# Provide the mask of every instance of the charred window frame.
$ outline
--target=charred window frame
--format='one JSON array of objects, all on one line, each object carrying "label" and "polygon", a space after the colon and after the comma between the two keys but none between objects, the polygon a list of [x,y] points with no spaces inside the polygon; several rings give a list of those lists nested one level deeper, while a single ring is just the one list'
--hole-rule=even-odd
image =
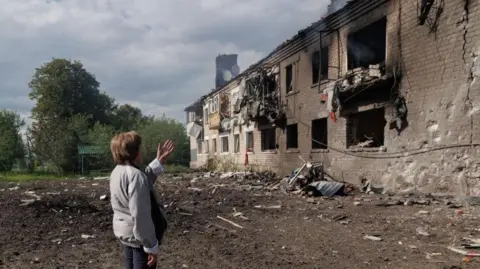
[{"label": "charred window frame", "polygon": [[269,128],[261,131],[261,150],[264,151],[268,151],[275,150],[276,148],[276,132],[275,128]]},{"label": "charred window frame", "polygon": [[328,122],[327,118],[320,118],[322,119],[318,119],[312,120],[311,130],[312,138],[312,149],[328,149]]},{"label": "charred window frame", "polygon": [[293,64],[292,64],[285,66],[285,85],[286,93],[289,93],[293,91]]},{"label": "charred window frame", "polygon": [[286,148],[289,149],[297,149],[298,147],[298,124],[290,124],[292,125],[287,125],[286,130]]},{"label": "charred window frame", "polygon": [[312,65],[311,70],[312,68],[312,84],[316,84],[324,80],[328,80],[329,56],[329,47],[327,46],[323,47],[319,52],[318,50],[312,53],[312,57],[311,61]]},{"label": "charred window frame", "polygon": [[246,148],[247,152],[253,152],[254,148],[254,136],[253,131],[250,131],[246,132]]},{"label": "charred window frame", "polygon": [[347,148],[372,148],[384,146],[385,132],[386,121],[385,118],[385,108],[381,108],[373,109],[351,114],[347,117]]},{"label": "charred window frame", "polygon": [[360,67],[368,68],[372,64],[376,64],[384,62],[386,58],[386,45],[387,23],[387,18],[385,17],[359,30],[348,35],[347,51],[348,63],[348,69],[351,70]]}]

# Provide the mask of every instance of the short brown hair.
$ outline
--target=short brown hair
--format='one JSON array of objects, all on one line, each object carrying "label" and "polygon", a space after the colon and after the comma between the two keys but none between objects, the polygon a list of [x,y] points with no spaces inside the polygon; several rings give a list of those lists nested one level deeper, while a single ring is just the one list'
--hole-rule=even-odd
[{"label": "short brown hair", "polygon": [[120,133],[114,136],[111,141],[110,147],[111,151],[115,164],[125,164],[128,162],[133,162],[137,158],[140,148],[142,141],[141,136],[137,133],[133,131],[129,131],[131,132],[126,132]]}]

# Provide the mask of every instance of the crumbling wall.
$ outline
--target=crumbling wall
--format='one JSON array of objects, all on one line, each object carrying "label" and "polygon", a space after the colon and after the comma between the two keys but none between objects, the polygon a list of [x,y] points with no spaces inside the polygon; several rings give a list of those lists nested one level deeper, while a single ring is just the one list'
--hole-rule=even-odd
[{"label": "crumbling wall", "polygon": [[[416,0],[390,1],[388,23],[390,41],[387,50],[394,51],[390,60],[391,66],[400,67],[403,75],[400,85],[400,92],[406,97],[408,110],[408,127],[399,134],[396,130],[385,129],[386,153],[355,152],[359,155],[366,155],[370,158],[360,158],[338,153],[330,153],[331,168],[337,176],[358,183],[358,179],[362,177],[374,181],[387,187],[399,190],[413,188],[428,192],[447,192],[480,195],[480,188],[478,160],[478,149],[470,144],[480,143],[478,132],[480,122],[478,118],[478,107],[480,103],[478,76],[478,57],[480,37],[480,27],[478,2],[470,1],[467,9],[464,1],[446,1],[439,23],[437,32],[432,33],[427,25],[418,25]],[[346,132],[344,118],[335,123],[338,134]],[[385,113],[386,120],[390,122],[393,112],[390,106]],[[341,147],[344,138],[337,138],[335,144]]]}]

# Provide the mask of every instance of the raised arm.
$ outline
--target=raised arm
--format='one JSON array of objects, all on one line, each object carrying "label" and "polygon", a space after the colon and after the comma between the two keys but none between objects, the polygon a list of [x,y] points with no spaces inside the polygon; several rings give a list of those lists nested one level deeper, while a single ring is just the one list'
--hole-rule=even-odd
[{"label": "raised arm", "polygon": [[148,180],[152,186],[156,181],[157,178],[162,174],[164,170],[164,166],[163,165],[159,160],[157,157],[156,159],[151,162],[145,169],[145,173]]}]

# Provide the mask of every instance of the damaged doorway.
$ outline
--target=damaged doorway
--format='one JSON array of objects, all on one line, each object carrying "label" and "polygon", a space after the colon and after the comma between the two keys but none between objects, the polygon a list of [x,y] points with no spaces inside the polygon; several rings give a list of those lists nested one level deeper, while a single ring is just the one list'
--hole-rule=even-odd
[{"label": "damaged doorway", "polygon": [[351,70],[360,67],[368,68],[372,64],[378,64],[384,62],[386,58],[386,38],[387,18],[383,16],[383,18],[359,30],[348,35],[348,45],[347,43],[348,51],[348,69]]},{"label": "damaged doorway", "polygon": [[385,108],[373,109],[361,112],[350,114],[347,118],[347,148],[372,148],[384,146],[385,128],[387,122],[385,119]]}]

